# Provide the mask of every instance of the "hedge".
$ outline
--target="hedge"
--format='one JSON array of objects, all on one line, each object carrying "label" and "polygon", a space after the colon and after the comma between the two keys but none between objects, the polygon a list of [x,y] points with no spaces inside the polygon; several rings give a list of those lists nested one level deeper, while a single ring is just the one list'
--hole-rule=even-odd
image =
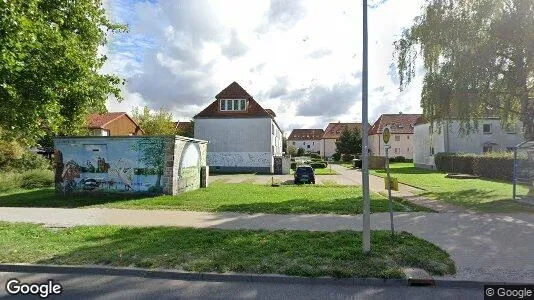
[{"label": "hedge", "polygon": [[327,166],[327,164],[323,162],[313,162],[312,164],[311,162],[311,167],[315,169],[320,168],[326,168]]},{"label": "hedge", "polygon": [[474,174],[473,169],[473,161],[476,155],[470,154],[466,154],[444,153],[437,153],[435,156],[435,163],[437,170],[445,172],[459,173],[470,174]]},{"label": "hedge", "polygon": [[443,153],[437,153],[435,156],[435,163],[437,170],[444,172],[461,173],[476,175],[482,178],[501,180],[508,181],[512,181],[513,177],[513,167],[514,161],[512,153],[502,152],[495,152],[493,153],[488,153],[483,155],[467,154]]}]

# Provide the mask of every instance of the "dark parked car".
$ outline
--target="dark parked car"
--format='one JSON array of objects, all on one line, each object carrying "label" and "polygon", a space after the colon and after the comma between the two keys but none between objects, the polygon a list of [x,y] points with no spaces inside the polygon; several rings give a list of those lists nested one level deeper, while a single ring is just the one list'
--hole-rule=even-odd
[{"label": "dark parked car", "polygon": [[294,178],[294,182],[295,184],[304,183],[310,183],[315,184],[315,176],[314,171],[312,167],[308,165],[299,165],[301,166],[297,166],[295,171]]}]

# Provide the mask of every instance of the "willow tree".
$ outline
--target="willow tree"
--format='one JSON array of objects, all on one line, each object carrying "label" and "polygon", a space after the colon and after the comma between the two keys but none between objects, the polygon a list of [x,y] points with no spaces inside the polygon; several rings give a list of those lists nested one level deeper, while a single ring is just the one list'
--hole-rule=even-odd
[{"label": "willow tree", "polygon": [[462,131],[468,132],[478,128],[478,120],[489,115],[500,117],[502,124],[506,125],[518,120],[523,122],[525,140],[534,140],[534,0],[426,0],[422,14],[415,19],[411,28],[405,30],[399,40],[395,42],[395,53],[400,81],[400,90],[404,89],[415,77],[418,59],[422,58],[426,72],[424,76],[421,97],[421,103],[426,119],[433,124],[439,125],[448,118],[459,119]]},{"label": "willow tree", "polygon": [[48,133],[55,134],[72,134],[82,129],[88,112],[105,110],[105,102],[110,94],[120,98],[120,80],[117,76],[103,74],[99,71],[107,58],[99,52],[99,47],[105,45],[107,32],[125,30],[123,26],[111,23],[107,18],[101,0],[68,1],[62,0],[0,0],[0,126],[3,130],[2,138],[22,140],[31,143]]}]

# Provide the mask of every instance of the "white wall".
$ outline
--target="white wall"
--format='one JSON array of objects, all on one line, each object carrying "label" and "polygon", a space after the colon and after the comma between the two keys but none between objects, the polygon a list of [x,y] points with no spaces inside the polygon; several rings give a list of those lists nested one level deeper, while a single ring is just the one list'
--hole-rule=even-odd
[{"label": "white wall", "polygon": [[[521,132],[521,123],[515,124],[516,134],[509,133],[501,127],[500,120],[496,119],[479,120],[479,131],[464,135],[459,135],[459,121],[449,121],[449,132],[442,130],[439,134],[435,132],[430,135],[429,130],[430,124],[420,124],[415,126],[414,133],[414,163],[421,166],[426,165],[427,167],[434,166],[434,157],[430,152],[430,148],[434,146],[434,153],[444,152],[471,153],[479,154],[483,153],[483,148],[484,144],[493,143],[492,151],[506,151],[508,147],[513,147],[523,141],[523,135]],[[484,134],[482,130],[483,124],[492,124],[492,134]]]},{"label": "white wall", "polygon": [[[405,158],[412,159],[413,157],[414,141],[414,134],[393,134],[392,132],[389,143],[391,147],[389,154],[390,157],[404,156]],[[381,156],[385,156],[385,152],[382,134],[374,134],[369,136],[369,143],[372,155]],[[398,137],[400,141],[396,141],[396,137]]]},{"label": "white wall", "polygon": [[[506,129],[501,127],[500,120],[496,119],[488,119],[486,120],[481,120],[479,124],[479,132],[474,132],[464,136],[459,135],[459,127],[460,125],[458,121],[454,121],[450,123],[449,144],[449,148],[448,152],[483,153],[483,148],[484,144],[493,143],[492,151],[506,151],[508,147],[512,147],[520,143],[524,140],[521,131],[522,126],[519,122],[515,126],[515,133],[507,133]],[[483,133],[483,124],[491,124],[491,133],[487,134]]]},{"label": "white wall", "polygon": [[319,152],[320,150],[321,140],[288,140],[288,145],[292,145],[298,149],[298,148],[302,148],[306,151],[315,152]]},{"label": "white wall", "polygon": [[331,157],[336,151],[336,144],[335,146],[336,139],[322,139],[320,142],[320,155],[324,157]]},{"label": "white wall", "polygon": [[[200,118],[195,120],[194,134],[195,138],[209,141],[207,152],[207,163],[209,166],[232,167],[242,167],[251,168],[255,167],[268,168],[272,171],[273,165],[273,155],[280,155],[282,152],[282,133],[270,118],[234,118],[206,119]],[[273,135],[272,128],[273,124],[275,130]]]}]

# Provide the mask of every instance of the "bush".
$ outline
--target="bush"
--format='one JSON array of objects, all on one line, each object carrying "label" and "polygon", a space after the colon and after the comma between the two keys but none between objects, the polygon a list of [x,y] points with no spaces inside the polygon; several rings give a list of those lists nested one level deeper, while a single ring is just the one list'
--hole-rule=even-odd
[{"label": "bush", "polygon": [[297,163],[295,162],[291,162],[290,168],[294,170],[296,169],[296,167]]},{"label": "bush", "polygon": [[334,153],[332,156],[333,160],[336,161],[340,161],[341,157],[341,154],[339,153]]},{"label": "bush", "polygon": [[36,170],[28,171],[22,174],[21,185],[20,187],[26,189],[41,188],[48,187],[52,187],[54,184],[54,172],[48,170],[38,169]]},{"label": "bush", "polygon": [[473,174],[473,161],[476,155],[472,154],[466,154],[444,153],[437,153],[435,156],[435,162],[437,170],[444,172],[448,172],[469,174]]},{"label": "bush", "polygon": [[513,165],[514,163],[513,154],[507,153],[500,153],[489,153],[485,155],[478,155],[473,157],[472,166],[472,170],[474,175],[485,178],[492,179],[511,181],[513,180]]},{"label": "bush", "polygon": [[16,189],[20,188],[22,184],[22,178],[21,174],[7,172],[5,173],[0,173],[0,192],[5,192]]},{"label": "bush", "polygon": [[29,152],[25,152],[20,159],[16,160],[12,162],[11,166],[13,170],[25,171],[34,170],[44,170],[51,169],[52,165],[51,161],[38,154],[33,153]]},{"label": "bush", "polygon": [[315,153],[310,153],[310,157],[313,159],[311,160],[316,159],[321,159],[321,156],[319,154]]},{"label": "bush", "polygon": [[0,192],[5,192],[21,188],[28,189],[48,187],[52,187],[54,184],[54,175],[53,171],[40,169],[19,173],[11,173],[13,172],[0,173]]},{"label": "bush", "polygon": [[354,155],[350,154],[344,154],[342,155],[342,159],[344,162],[348,162],[352,161],[355,157]]},{"label": "bush", "polygon": [[504,152],[491,152],[483,155],[467,154],[441,153],[436,154],[435,159],[436,169],[443,172],[449,172],[471,174],[484,178],[511,181],[513,178],[513,166],[514,162],[512,153]]},{"label": "bush", "polygon": [[304,155],[305,151],[303,148],[298,148],[297,151],[296,157],[297,156],[299,157]]},{"label": "bush", "polygon": [[390,162],[397,162],[402,163],[406,162],[406,158],[403,156],[395,156],[397,157],[390,158]]},{"label": "bush", "polygon": [[310,164],[312,168],[316,169],[320,169],[328,167],[327,166],[327,164],[323,162],[315,162]]}]

